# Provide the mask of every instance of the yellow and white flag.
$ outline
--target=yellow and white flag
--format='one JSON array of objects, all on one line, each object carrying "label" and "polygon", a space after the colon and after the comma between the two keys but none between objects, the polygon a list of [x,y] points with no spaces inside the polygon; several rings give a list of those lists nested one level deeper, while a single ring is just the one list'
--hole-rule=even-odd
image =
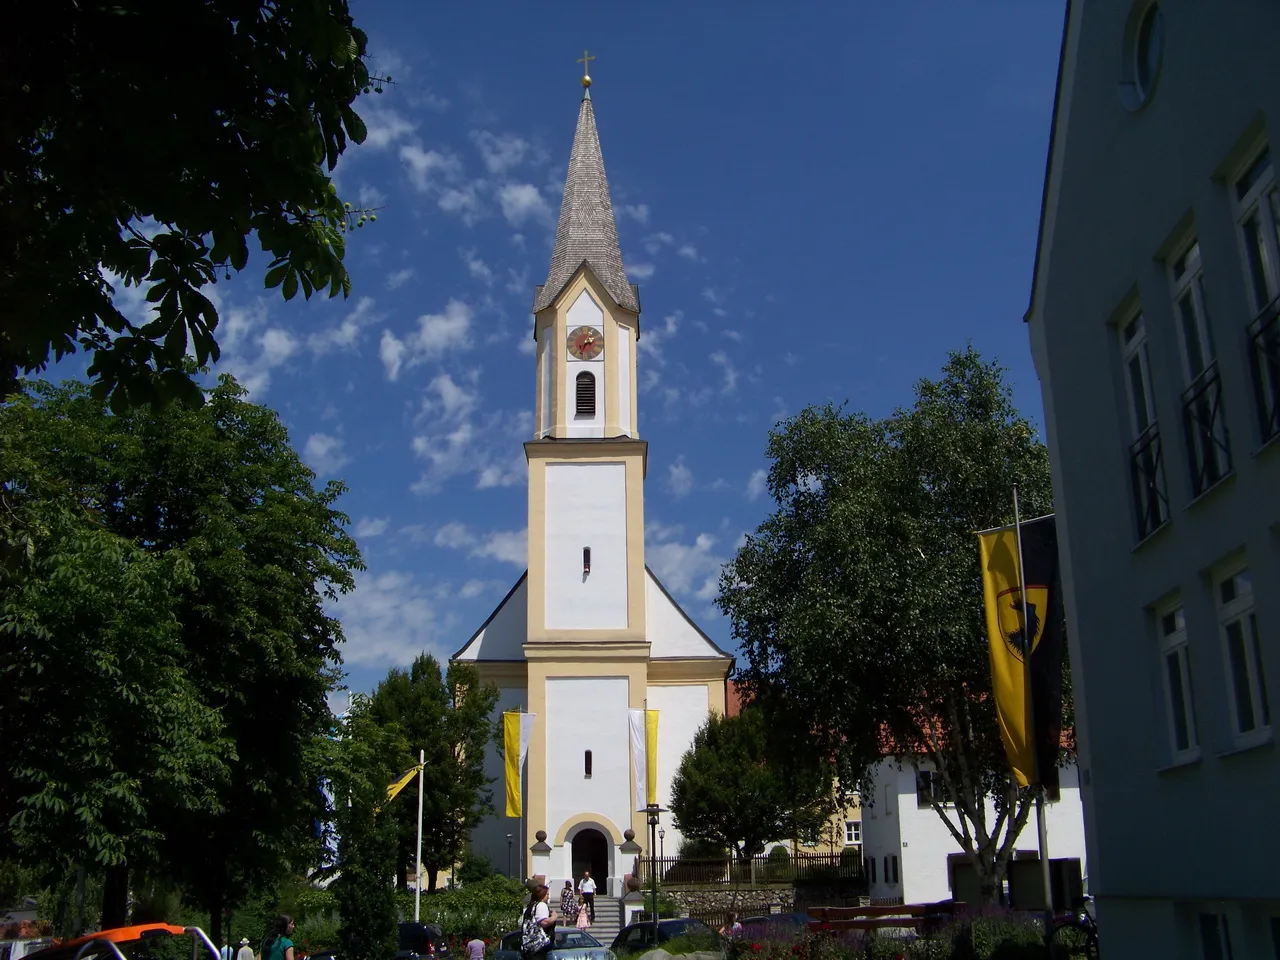
[{"label": "yellow and white flag", "polygon": [[[393,800],[414,778],[422,768],[423,764],[417,764],[410,768],[396,780],[387,786],[386,790],[387,796],[387,802]],[[375,813],[379,809],[375,807]]]},{"label": "yellow and white flag", "polygon": [[503,744],[505,772],[505,788],[506,800],[505,815],[509,817],[522,817],[522,782],[521,773],[530,743],[535,718],[534,714],[517,711],[504,712]]},{"label": "yellow and white flag", "polygon": [[649,805],[655,805],[657,800],[658,766],[657,756],[658,710],[631,709],[629,713],[629,731],[632,753],[635,788],[636,810],[643,810]]}]

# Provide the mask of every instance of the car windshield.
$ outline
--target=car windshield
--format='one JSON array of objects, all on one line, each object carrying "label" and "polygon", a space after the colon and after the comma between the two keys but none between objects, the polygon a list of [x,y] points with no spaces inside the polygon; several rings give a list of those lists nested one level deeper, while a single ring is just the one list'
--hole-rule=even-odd
[{"label": "car windshield", "polygon": [[556,931],[556,948],[563,948],[567,949],[593,947],[599,947],[600,943],[593,937],[581,931],[574,930]]},{"label": "car windshield", "polygon": [[660,938],[669,939],[682,936],[688,933],[696,933],[706,928],[697,920],[687,919],[660,923]]}]

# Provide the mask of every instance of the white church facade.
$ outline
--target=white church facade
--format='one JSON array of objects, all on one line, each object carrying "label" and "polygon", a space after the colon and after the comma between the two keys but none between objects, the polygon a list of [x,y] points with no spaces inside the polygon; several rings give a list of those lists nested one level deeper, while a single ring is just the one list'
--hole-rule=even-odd
[{"label": "white church facade", "polygon": [[[624,270],[586,77],[547,282],[535,289],[533,335],[536,341],[535,436],[524,444],[528,468],[528,570],[453,659],[471,664],[500,690],[499,711],[522,710],[535,715],[522,784],[522,818],[504,817],[502,805],[473,832],[472,848],[500,869],[523,877],[542,876],[554,890],[590,869],[602,895],[619,896],[638,852],[647,846],[646,815],[637,808],[628,726],[630,709],[658,710],[658,804],[669,806],[671,780],[697,729],[711,713],[725,711],[726,678],[734,661],[697,627],[644,563],[644,487],[648,443],[639,437],[636,364],[640,327],[639,292]],[[503,761],[492,744],[485,765],[501,796]],[[665,848],[677,851],[680,835],[664,814]]]}]

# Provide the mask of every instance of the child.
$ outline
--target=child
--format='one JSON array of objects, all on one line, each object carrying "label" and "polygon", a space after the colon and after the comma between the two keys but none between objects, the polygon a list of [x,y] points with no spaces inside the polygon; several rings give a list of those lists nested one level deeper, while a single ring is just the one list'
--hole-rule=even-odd
[{"label": "child", "polygon": [[576,921],[576,925],[579,930],[584,931],[588,929],[590,924],[587,904],[584,902],[579,905]]}]

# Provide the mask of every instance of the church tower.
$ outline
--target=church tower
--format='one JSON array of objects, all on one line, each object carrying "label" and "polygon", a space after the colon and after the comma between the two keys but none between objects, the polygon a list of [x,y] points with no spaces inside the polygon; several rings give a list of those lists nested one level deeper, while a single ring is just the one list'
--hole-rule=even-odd
[{"label": "church tower", "polygon": [[[659,710],[658,757],[659,803],[668,804],[671,778],[695,732],[711,712],[724,712],[726,677],[733,661],[697,627],[644,564],[644,485],[648,444],[638,436],[636,369],[640,308],[638,288],[626,280],[587,76],[583,86],[554,247],[545,283],[535,288],[533,310],[536,349],[534,437],[524,444],[528,468],[528,570],[454,660],[475,663],[483,678],[500,686],[499,708],[535,714],[523,786],[523,813],[520,824],[497,813],[475,830],[472,846],[501,868],[518,843],[510,869],[524,877],[543,876],[555,889],[589,869],[599,885],[598,899],[619,897],[646,835],[645,816],[637,807],[628,726],[630,709]],[[485,766],[501,797],[503,765],[494,751]],[[675,852],[679,833],[665,821]]]}]

